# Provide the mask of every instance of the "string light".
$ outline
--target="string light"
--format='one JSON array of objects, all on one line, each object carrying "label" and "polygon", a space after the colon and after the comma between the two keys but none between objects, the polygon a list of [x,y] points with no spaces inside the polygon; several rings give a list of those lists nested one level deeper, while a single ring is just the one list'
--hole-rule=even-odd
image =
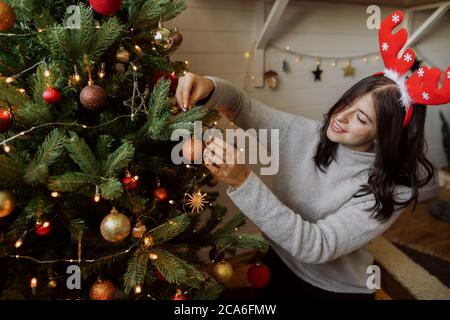
[{"label": "string light", "polygon": [[23,94],[27,93],[26,92],[26,90],[22,88],[19,88],[18,91]]},{"label": "string light", "polygon": [[9,153],[11,151],[11,147],[6,144],[4,144],[3,148],[6,153]]},{"label": "string light", "polygon": [[368,62],[368,58],[366,56],[365,58],[364,56],[363,61],[367,63]]},{"label": "string light", "polygon": [[336,60],[333,60],[332,65],[331,63],[332,67],[335,67],[337,63],[336,64]]},{"label": "string light", "polygon": [[74,69],[74,78],[75,82],[79,83],[78,82],[82,79],[81,78],[79,74],[77,66],[75,64]]},{"label": "string light", "polygon": [[99,190],[99,186],[97,185],[96,184],[96,189],[95,193],[94,198],[93,197],[94,202],[98,203],[101,199],[101,195]]},{"label": "string light", "polygon": [[51,76],[51,73],[47,65],[46,66],[44,71],[44,75],[47,79],[48,78]]},{"label": "string light", "polygon": [[186,59],[184,63],[186,64],[184,65],[186,65],[190,64],[189,63],[188,59],[187,61]]},{"label": "string light", "polygon": [[250,51],[249,53],[248,51],[244,53],[245,58],[247,58],[247,59],[251,57]]},{"label": "string light", "polygon": [[286,46],[285,50],[286,48],[286,51],[290,51],[291,50],[290,46]]},{"label": "string light", "polygon": [[37,283],[37,279],[38,278],[34,277],[32,278],[31,278],[30,282],[30,286],[32,290],[32,294],[35,295],[36,293]]},{"label": "string light", "polygon": [[152,253],[149,254],[149,259],[152,260],[157,260],[158,258],[158,256],[156,254]]},{"label": "string light", "polygon": [[101,67],[99,72],[98,75],[100,79],[104,78],[105,76],[105,63],[101,63]]},{"label": "string light", "polygon": [[142,292],[142,288],[141,285],[137,285],[134,290],[135,294],[140,294]]},{"label": "string light", "polygon": [[9,84],[15,81],[17,79],[14,77],[7,77],[5,81],[8,85]]},{"label": "string light", "polygon": [[54,191],[51,193],[51,197],[56,198],[60,197],[60,193],[56,191]]},{"label": "string light", "polygon": [[15,244],[15,248],[20,248],[21,247],[23,243],[23,239],[18,239],[20,240],[17,240]]},{"label": "string light", "polygon": [[175,202],[174,200],[169,200],[169,203],[173,205]]}]

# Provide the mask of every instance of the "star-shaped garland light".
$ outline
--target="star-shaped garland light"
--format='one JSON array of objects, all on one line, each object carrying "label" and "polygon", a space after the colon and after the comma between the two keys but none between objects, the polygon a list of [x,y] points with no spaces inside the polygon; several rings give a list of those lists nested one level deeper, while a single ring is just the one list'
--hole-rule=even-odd
[{"label": "star-shaped garland light", "polygon": [[311,72],[314,74],[314,82],[319,81],[321,81],[321,73],[324,71],[320,69],[320,64],[317,64],[316,70]]},{"label": "star-shaped garland light", "polygon": [[206,199],[207,195],[206,193],[202,193],[199,191],[187,195],[188,200],[186,200],[186,204],[191,208],[191,213],[198,213],[198,212],[203,210],[205,205],[209,202]]},{"label": "star-shaped garland light", "polygon": [[148,110],[146,108],[146,102],[147,94],[146,92],[142,93],[140,92],[136,72],[133,76],[133,95],[130,99],[123,101],[123,105],[130,108],[131,110],[131,120],[134,121],[136,115],[140,112],[147,114],[148,114]]}]

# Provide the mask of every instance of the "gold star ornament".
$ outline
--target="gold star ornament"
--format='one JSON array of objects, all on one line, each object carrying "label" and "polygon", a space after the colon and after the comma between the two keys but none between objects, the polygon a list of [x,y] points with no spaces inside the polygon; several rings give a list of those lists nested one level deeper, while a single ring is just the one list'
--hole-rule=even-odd
[{"label": "gold star ornament", "polygon": [[209,202],[206,199],[207,195],[206,193],[202,193],[198,191],[192,194],[188,194],[187,197],[186,203],[191,209],[191,213],[197,213],[200,211],[204,210],[204,206]]},{"label": "gold star ornament", "polygon": [[344,71],[344,77],[348,77],[350,76],[354,77],[355,73],[355,69],[352,65],[350,61],[346,66],[347,67],[341,69]]}]

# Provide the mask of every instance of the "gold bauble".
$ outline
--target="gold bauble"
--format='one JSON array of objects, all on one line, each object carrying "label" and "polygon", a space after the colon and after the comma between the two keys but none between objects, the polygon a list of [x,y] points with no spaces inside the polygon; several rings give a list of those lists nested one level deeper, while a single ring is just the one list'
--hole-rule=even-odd
[{"label": "gold bauble", "polygon": [[170,49],[172,47],[173,41],[171,31],[163,27],[161,23],[160,23],[158,27],[152,33],[152,43],[155,47],[166,50]]},{"label": "gold bauble", "polygon": [[126,50],[123,46],[121,46],[116,53],[116,59],[121,62],[128,62],[130,59],[130,52]]},{"label": "gold bauble", "polygon": [[126,238],[129,234],[131,229],[131,225],[130,221],[127,216],[123,214],[118,212],[114,207],[111,211],[111,213],[104,217],[101,223],[100,230],[101,234],[105,240],[112,242],[117,242],[121,241]]},{"label": "gold bauble", "polygon": [[146,226],[143,224],[139,222],[133,227],[132,234],[135,238],[141,239],[144,234],[145,234],[146,230]]},{"label": "gold bauble", "polygon": [[225,261],[221,261],[213,264],[212,271],[213,275],[216,279],[218,281],[224,283],[229,281],[232,279],[234,272],[233,268],[231,264]]},{"label": "gold bauble", "polygon": [[90,290],[90,299],[93,300],[112,300],[114,296],[115,291],[115,287],[113,283],[109,280],[103,279],[98,279],[92,286]]},{"label": "gold bauble", "polygon": [[14,196],[11,192],[7,191],[0,191],[0,218],[5,217],[12,213],[15,209],[16,203]]},{"label": "gold bauble", "polygon": [[123,74],[121,73],[125,73],[126,69],[126,68],[125,64],[121,63],[116,63],[114,66],[114,67],[117,72]]}]

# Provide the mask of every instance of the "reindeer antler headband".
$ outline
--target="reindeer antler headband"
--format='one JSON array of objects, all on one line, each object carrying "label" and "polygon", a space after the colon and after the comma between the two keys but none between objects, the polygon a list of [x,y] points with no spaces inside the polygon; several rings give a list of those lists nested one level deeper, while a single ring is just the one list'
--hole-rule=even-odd
[{"label": "reindeer antler headband", "polygon": [[438,68],[429,68],[425,66],[421,67],[408,78],[406,77],[406,73],[414,63],[415,57],[414,51],[408,47],[399,59],[398,54],[405,44],[407,39],[407,31],[403,28],[396,33],[392,34],[393,29],[401,23],[403,19],[403,12],[399,10],[392,13],[382,21],[379,31],[379,41],[380,51],[385,67],[384,71],[377,74],[384,74],[384,76],[396,82],[401,92],[401,102],[406,112],[402,127],[407,127],[411,119],[413,111],[413,104],[436,105],[440,105],[450,102],[450,66],[445,70],[443,85],[439,90],[439,81],[441,77],[441,70]]}]

